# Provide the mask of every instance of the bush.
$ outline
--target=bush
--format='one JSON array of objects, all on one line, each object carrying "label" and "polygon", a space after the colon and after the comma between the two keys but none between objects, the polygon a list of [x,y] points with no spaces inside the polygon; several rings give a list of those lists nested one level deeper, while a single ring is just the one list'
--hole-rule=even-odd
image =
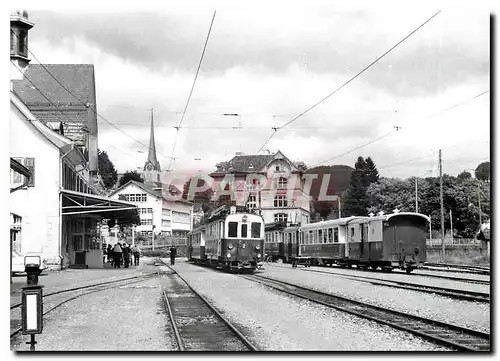
[{"label": "bush", "polygon": [[169,253],[167,251],[159,250],[151,251],[153,250],[145,250],[141,252],[142,257],[143,256],[150,257],[154,257],[167,258],[169,257]]}]

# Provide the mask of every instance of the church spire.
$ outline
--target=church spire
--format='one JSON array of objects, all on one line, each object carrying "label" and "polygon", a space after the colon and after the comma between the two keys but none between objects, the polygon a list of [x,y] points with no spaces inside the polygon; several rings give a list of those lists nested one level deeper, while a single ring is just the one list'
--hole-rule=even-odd
[{"label": "church spire", "polygon": [[149,149],[148,153],[148,157],[144,167],[144,171],[161,171],[160,166],[160,165],[157,159],[156,152],[154,134],[153,108],[152,110],[151,108],[151,119],[150,140]]}]

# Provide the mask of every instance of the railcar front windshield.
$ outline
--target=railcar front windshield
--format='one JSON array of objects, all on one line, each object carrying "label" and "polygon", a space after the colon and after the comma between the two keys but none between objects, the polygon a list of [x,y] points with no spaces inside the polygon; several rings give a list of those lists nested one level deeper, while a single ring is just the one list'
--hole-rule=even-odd
[{"label": "railcar front windshield", "polygon": [[251,225],[251,237],[254,238],[261,238],[261,223],[257,222],[252,222]]}]

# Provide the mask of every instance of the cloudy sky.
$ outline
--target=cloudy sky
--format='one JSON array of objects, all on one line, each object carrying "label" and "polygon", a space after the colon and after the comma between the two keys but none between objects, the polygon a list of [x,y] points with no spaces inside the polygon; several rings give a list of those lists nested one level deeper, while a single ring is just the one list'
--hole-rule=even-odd
[{"label": "cloudy sky", "polygon": [[98,113],[132,137],[128,137],[99,118],[99,148],[106,150],[119,172],[143,166],[147,156],[149,140],[150,108],[154,109],[156,145],[162,170],[168,167],[176,131],[174,127],[179,121],[189,95],[214,11],[216,15],[199,75],[179,133],[173,168],[176,172],[185,168],[214,171],[216,163],[230,159],[237,152],[255,154],[273,132],[272,128],[281,126],[329,95],[440,10],[439,14],[369,69],[326,100],[276,133],[265,146],[263,152],[280,150],[291,159],[303,161],[310,167],[320,163],[353,165],[358,156],[372,156],[382,175],[400,177],[438,175],[438,149],[443,148],[443,171],[454,175],[489,159],[490,139],[490,21],[488,7],[448,6],[432,2],[378,3],[371,7],[314,2],[286,4],[276,2],[269,6],[259,2],[231,4],[224,2],[153,5],[135,9],[100,8],[53,10],[49,8],[29,11],[30,19],[36,23],[29,36],[29,48],[43,64],[82,63],[95,65]]}]

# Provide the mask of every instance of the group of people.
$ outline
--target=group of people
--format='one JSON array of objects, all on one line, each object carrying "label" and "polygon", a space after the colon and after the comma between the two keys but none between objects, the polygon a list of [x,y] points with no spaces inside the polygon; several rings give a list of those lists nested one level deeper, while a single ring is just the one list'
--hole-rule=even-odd
[{"label": "group of people", "polygon": [[109,262],[111,262],[111,266],[115,268],[120,268],[121,264],[126,268],[130,267],[131,261],[131,257],[133,256],[134,265],[137,266],[139,265],[140,253],[140,249],[135,245],[131,246],[125,243],[121,244],[117,243],[113,246],[109,244],[106,250],[106,254]]}]

